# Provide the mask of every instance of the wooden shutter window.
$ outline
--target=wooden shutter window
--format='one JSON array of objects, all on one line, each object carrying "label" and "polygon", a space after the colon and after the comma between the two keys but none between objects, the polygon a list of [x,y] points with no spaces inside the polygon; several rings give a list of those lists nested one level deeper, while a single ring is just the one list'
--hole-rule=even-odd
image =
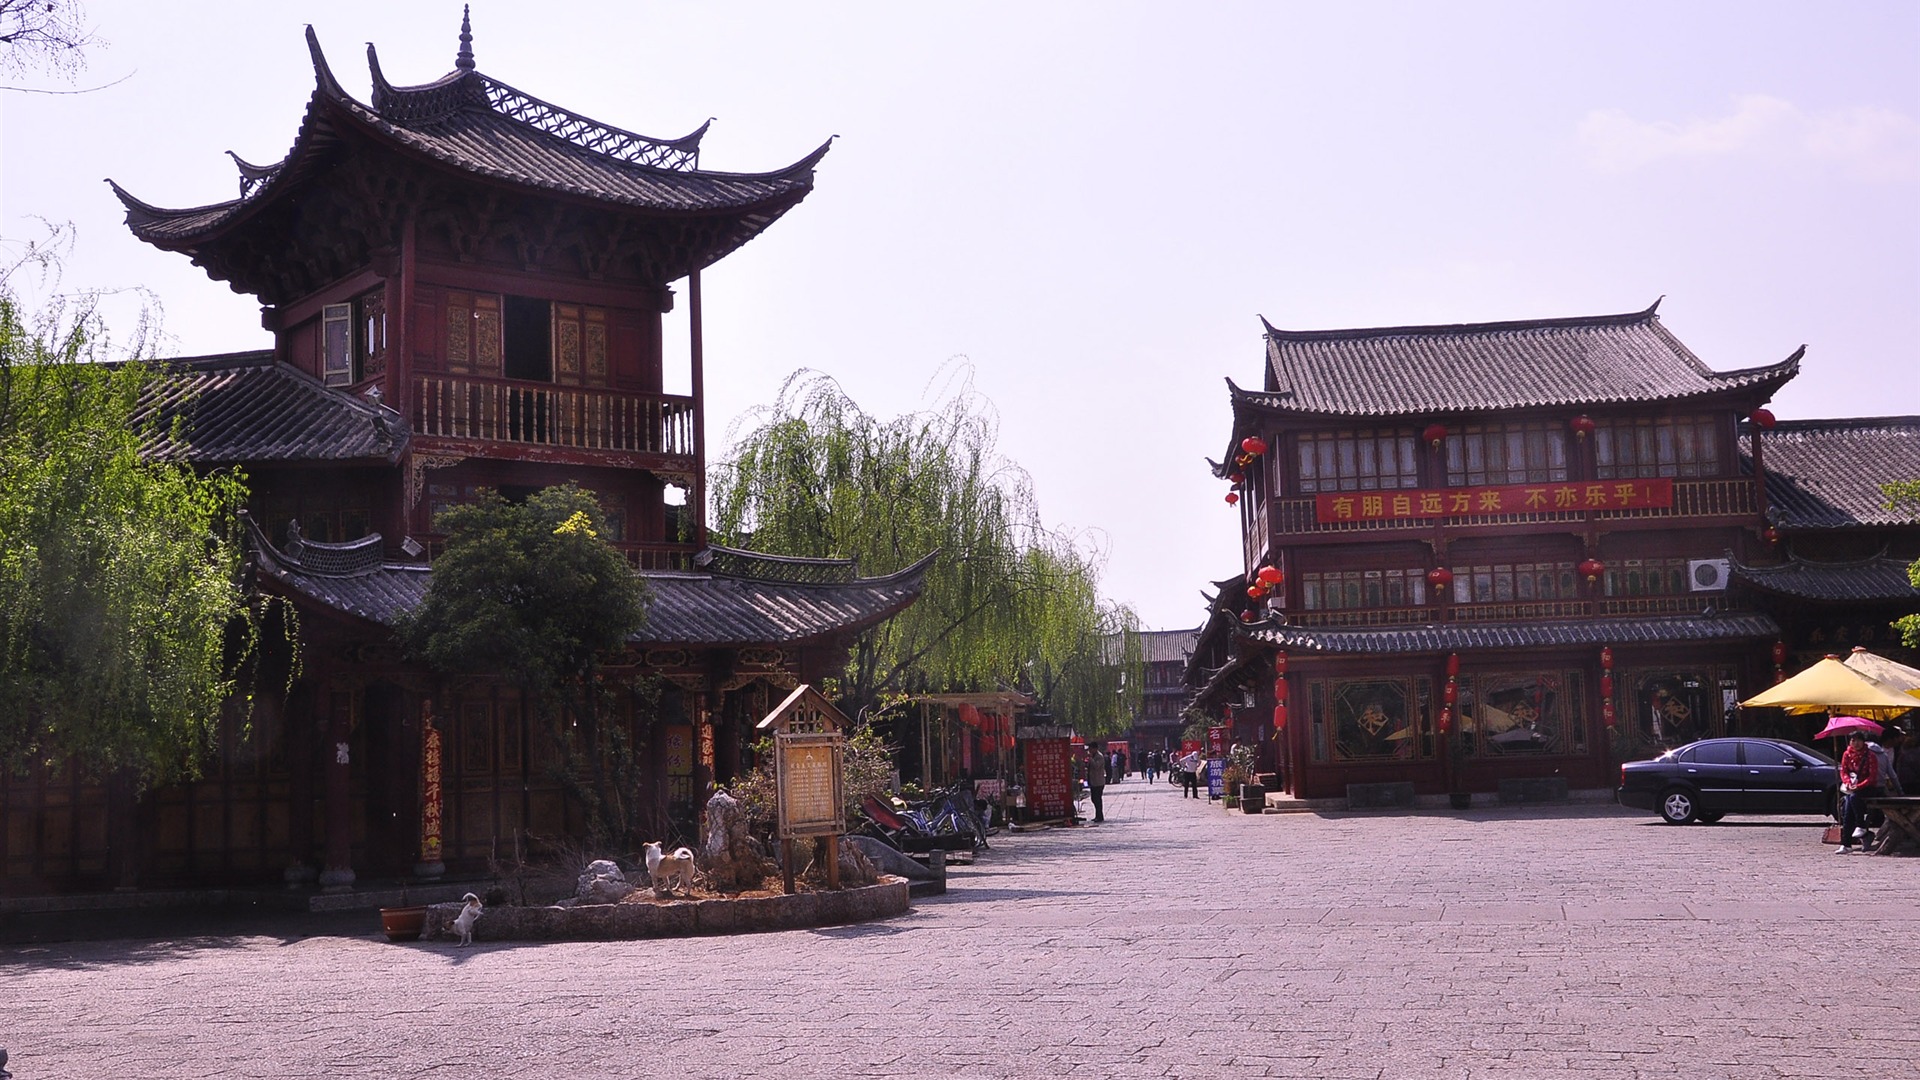
[{"label": "wooden shutter window", "polygon": [[352,360],[352,304],[337,304],[324,306],[322,318],[323,380],[328,386],[347,385],[353,381]]}]

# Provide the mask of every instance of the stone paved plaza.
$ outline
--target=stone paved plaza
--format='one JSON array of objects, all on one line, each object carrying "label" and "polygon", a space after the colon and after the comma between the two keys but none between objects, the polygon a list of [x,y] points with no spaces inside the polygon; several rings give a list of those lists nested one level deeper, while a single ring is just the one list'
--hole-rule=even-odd
[{"label": "stone paved plaza", "polygon": [[949,892],[888,923],[744,937],[543,945],[388,945],[376,935],[374,916],[236,927],[237,933],[11,946],[0,951],[0,1037],[17,1080],[111,1077],[1023,1077],[1630,1078],[1920,1078],[1920,859],[1830,855],[1814,819],[1759,818],[1677,829],[1607,803],[1383,814],[1241,815],[1135,779],[1108,789],[1105,826],[1000,837],[975,866],[954,868]]}]

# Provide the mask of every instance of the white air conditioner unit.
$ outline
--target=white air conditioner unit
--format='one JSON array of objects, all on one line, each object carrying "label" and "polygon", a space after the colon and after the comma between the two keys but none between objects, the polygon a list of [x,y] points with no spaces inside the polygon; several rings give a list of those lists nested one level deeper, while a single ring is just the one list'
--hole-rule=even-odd
[{"label": "white air conditioner unit", "polygon": [[1727,589],[1730,576],[1730,560],[1726,559],[1689,560],[1689,583],[1692,591],[1723,591]]}]

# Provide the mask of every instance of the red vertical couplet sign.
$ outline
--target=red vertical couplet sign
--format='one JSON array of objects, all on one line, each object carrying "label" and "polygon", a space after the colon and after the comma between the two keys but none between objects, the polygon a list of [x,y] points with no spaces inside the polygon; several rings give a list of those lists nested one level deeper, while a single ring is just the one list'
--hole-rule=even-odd
[{"label": "red vertical couplet sign", "polygon": [[1069,761],[1069,741],[1063,738],[1025,740],[1025,774],[1027,807],[1030,814],[1039,819],[1070,817],[1072,805],[1071,773]]},{"label": "red vertical couplet sign", "polygon": [[425,701],[422,708],[423,741],[421,775],[421,861],[427,863],[440,862],[442,853],[442,737],[434,723],[431,701]]},{"label": "red vertical couplet sign", "polygon": [[1222,726],[1208,727],[1207,750],[1208,757],[1219,758],[1224,757],[1227,751],[1227,735],[1229,728]]}]

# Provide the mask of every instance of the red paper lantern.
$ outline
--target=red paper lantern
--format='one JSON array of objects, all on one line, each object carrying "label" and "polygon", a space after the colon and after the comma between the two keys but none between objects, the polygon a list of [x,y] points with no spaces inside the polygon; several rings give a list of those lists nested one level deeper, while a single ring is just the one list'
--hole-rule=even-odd
[{"label": "red paper lantern", "polygon": [[1457,653],[1449,653],[1446,663],[1446,673],[1450,680],[1458,675],[1460,667],[1460,661]]},{"label": "red paper lantern", "polygon": [[1430,446],[1437,449],[1446,438],[1449,430],[1443,425],[1438,423],[1429,424],[1424,430],[1423,437]]},{"label": "red paper lantern", "polygon": [[1602,714],[1604,726],[1610,730],[1615,727],[1615,710],[1612,701],[1603,702]]},{"label": "red paper lantern", "polygon": [[1603,646],[1600,656],[1600,662],[1603,670],[1609,671],[1613,668],[1614,660],[1613,652],[1609,646]]},{"label": "red paper lantern", "polygon": [[1229,505],[1237,504],[1240,497],[1237,492],[1230,491],[1225,496],[1225,502]]},{"label": "red paper lantern", "polygon": [[1250,610],[1243,610],[1239,616],[1241,622],[1246,623],[1253,621],[1254,617],[1254,613]]},{"label": "red paper lantern", "polygon": [[1438,728],[1440,734],[1445,735],[1450,731],[1452,715],[1452,709],[1449,707],[1442,709],[1439,719]]},{"label": "red paper lantern", "polygon": [[1263,584],[1270,588],[1278,587],[1284,580],[1284,575],[1278,568],[1271,566],[1263,566],[1257,573],[1256,577]]},{"label": "red paper lantern", "polygon": [[1262,456],[1268,448],[1268,444],[1262,439],[1257,436],[1250,436],[1242,441],[1240,445],[1243,452],[1253,457]]},{"label": "red paper lantern", "polygon": [[1571,420],[1569,425],[1579,439],[1583,439],[1594,432],[1597,426],[1594,420],[1590,416],[1582,415]]},{"label": "red paper lantern", "polygon": [[1427,582],[1437,591],[1444,592],[1452,582],[1453,576],[1450,570],[1444,567],[1437,567],[1427,571],[1426,578]]},{"label": "red paper lantern", "polygon": [[1769,410],[1763,407],[1753,410],[1750,414],[1749,419],[1756,427],[1762,430],[1770,430],[1774,428],[1777,422],[1775,415]]},{"label": "red paper lantern", "polygon": [[1449,706],[1457,704],[1458,696],[1458,691],[1456,682],[1450,678],[1443,688],[1443,701]]},{"label": "red paper lantern", "polygon": [[1771,654],[1773,663],[1776,667],[1783,666],[1787,655],[1787,648],[1784,642],[1778,640],[1773,644]]},{"label": "red paper lantern", "polygon": [[1246,590],[1248,596],[1252,599],[1257,600],[1261,599],[1264,594],[1263,590],[1257,585],[1249,585]]},{"label": "red paper lantern", "polygon": [[1237,486],[1243,483],[1244,479],[1244,474],[1237,472],[1233,472],[1228,474],[1227,478],[1231,484]]},{"label": "red paper lantern", "polygon": [[1610,700],[1613,696],[1614,690],[1613,680],[1611,674],[1603,674],[1601,681],[1601,692],[1603,697]]},{"label": "red paper lantern", "polygon": [[1777,544],[1780,538],[1780,534],[1777,528],[1769,526],[1764,533],[1764,537],[1769,544]]},{"label": "red paper lantern", "polygon": [[1276,652],[1274,659],[1274,669],[1277,674],[1284,675],[1287,670],[1287,654],[1283,652]]},{"label": "red paper lantern", "polygon": [[1273,725],[1276,730],[1284,730],[1286,726],[1286,720],[1287,716],[1285,702],[1276,704],[1273,714]]},{"label": "red paper lantern", "polygon": [[1606,571],[1605,563],[1593,558],[1588,558],[1580,563],[1577,569],[1587,580],[1591,585]]}]

